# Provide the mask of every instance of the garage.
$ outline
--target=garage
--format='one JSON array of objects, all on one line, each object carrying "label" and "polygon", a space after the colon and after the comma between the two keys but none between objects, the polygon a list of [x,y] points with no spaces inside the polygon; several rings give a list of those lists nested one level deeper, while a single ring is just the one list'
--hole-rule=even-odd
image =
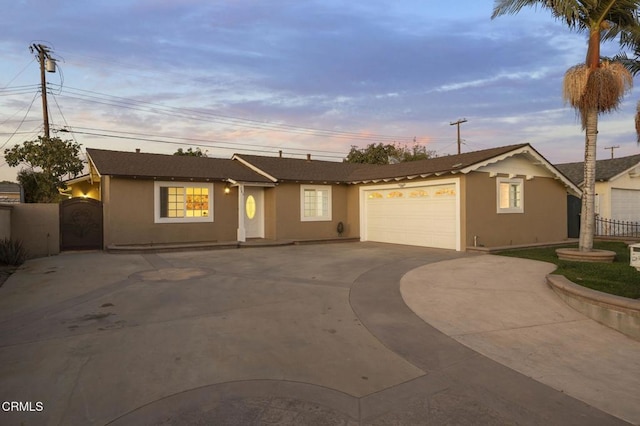
[{"label": "garage", "polygon": [[361,236],[364,240],[389,243],[460,250],[459,243],[458,185],[457,181],[450,181],[446,183],[430,184],[417,184],[402,186],[398,184],[362,188],[362,204],[364,208],[362,214],[362,228]]},{"label": "garage", "polygon": [[624,189],[612,189],[611,198],[611,209],[612,219],[622,221],[640,222],[640,190]]}]

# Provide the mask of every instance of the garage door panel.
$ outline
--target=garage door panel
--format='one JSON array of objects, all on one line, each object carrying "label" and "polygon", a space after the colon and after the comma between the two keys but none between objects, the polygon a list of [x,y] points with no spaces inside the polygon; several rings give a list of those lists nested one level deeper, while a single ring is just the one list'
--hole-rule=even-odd
[{"label": "garage door panel", "polygon": [[611,196],[611,211],[612,215],[611,219],[615,220],[636,222],[640,222],[640,190],[622,189],[612,189]]},{"label": "garage door panel", "polygon": [[456,197],[454,184],[408,188],[400,190],[369,190],[365,192],[367,231],[367,239],[371,241],[455,249],[456,245]]}]

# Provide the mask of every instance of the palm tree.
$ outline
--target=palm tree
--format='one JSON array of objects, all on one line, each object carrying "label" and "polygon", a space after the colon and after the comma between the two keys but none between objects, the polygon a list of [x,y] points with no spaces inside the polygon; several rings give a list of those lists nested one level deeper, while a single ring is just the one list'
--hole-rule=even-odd
[{"label": "palm tree", "polygon": [[534,6],[551,11],[554,17],[565,22],[569,28],[588,35],[588,45],[585,63],[570,68],[565,75],[563,87],[563,96],[580,115],[583,129],[585,130],[585,149],[584,176],[579,251],[592,251],[595,231],[595,176],[598,114],[605,112],[610,112],[617,109],[624,93],[630,89],[633,81],[632,76],[623,65],[618,62],[602,61],[600,55],[601,41],[614,39],[620,35],[634,33],[639,26],[637,15],[640,4],[640,0],[495,0],[492,19],[507,14],[516,14],[526,6]]}]

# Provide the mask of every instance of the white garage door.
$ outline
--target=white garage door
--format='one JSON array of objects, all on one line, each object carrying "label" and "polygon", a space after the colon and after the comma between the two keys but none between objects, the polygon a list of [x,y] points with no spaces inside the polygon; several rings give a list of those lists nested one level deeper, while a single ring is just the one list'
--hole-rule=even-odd
[{"label": "white garage door", "polygon": [[456,184],[445,184],[404,188],[373,188],[364,190],[364,198],[365,210],[364,217],[366,232],[366,240],[372,241],[451,249],[457,249],[457,233]]},{"label": "white garage door", "polygon": [[640,222],[640,190],[618,189],[612,189],[612,197],[611,201],[612,217],[611,219],[625,221]]}]

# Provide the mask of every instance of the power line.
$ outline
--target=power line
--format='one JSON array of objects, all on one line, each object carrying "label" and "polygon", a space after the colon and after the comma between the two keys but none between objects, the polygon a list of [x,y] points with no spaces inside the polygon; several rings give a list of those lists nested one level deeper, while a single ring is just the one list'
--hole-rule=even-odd
[{"label": "power line", "polygon": [[25,66],[25,67],[16,74],[2,89],[5,89],[23,73],[31,64],[32,63],[34,62],[35,58],[32,58]]},{"label": "power line", "polygon": [[115,96],[87,90],[68,87],[63,88],[59,86],[61,90],[61,96],[82,101],[86,101],[113,106],[122,107],[140,111],[168,115],[199,121],[216,122],[222,124],[259,130],[280,131],[278,132],[357,140],[394,142],[400,140],[412,141],[413,137],[378,134],[366,134],[349,131],[341,131],[315,128],[268,122],[224,115],[193,109],[173,107]]},{"label": "power line", "polygon": [[[52,96],[60,114],[64,122],[66,127],[68,128],[69,126],[67,121],[57,100],[56,96],[52,94]],[[77,141],[72,132],[72,136],[75,142],[77,143]]]},{"label": "power line", "polygon": [[[85,132],[73,130],[62,129],[58,131],[85,135],[89,135],[99,137],[112,138],[159,143],[187,146],[195,146],[191,143],[186,142],[170,141],[150,138],[129,136],[117,135],[111,135],[103,133]],[[256,148],[241,148],[241,151],[265,153],[266,148],[273,149],[275,154],[277,148],[269,147],[258,147]],[[224,147],[211,144],[206,144],[205,147],[211,148],[215,148],[233,151],[234,147]],[[343,158],[347,155],[342,154],[340,155],[328,155],[316,154],[317,157],[330,158]],[[287,148],[291,150],[303,150],[305,149],[291,148]],[[303,155],[300,153],[291,153],[295,155]]]},{"label": "power line", "polygon": [[16,129],[11,135],[0,147],[0,149],[4,148],[9,141],[15,136],[22,125],[25,121],[29,113],[34,102],[37,97],[38,93],[36,92],[33,97],[31,102],[28,107],[23,118],[18,125]]},{"label": "power line", "polygon": [[[78,129],[87,131],[103,132],[127,135],[141,136],[153,138],[174,139],[184,141],[203,143],[214,143],[219,144],[232,145],[232,147],[217,147],[223,149],[233,149],[237,146],[246,146],[254,148],[264,148],[263,145],[230,141],[196,138],[181,137],[144,133],[125,131],[117,131],[113,130],[73,126],[75,127],[59,130],[62,131],[77,132],[73,129]],[[316,152],[328,154],[337,154],[343,156],[343,152],[303,148],[285,147],[289,150],[296,150],[306,152]],[[277,149],[282,147],[266,147]],[[193,146],[195,144],[189,144]]]}]

